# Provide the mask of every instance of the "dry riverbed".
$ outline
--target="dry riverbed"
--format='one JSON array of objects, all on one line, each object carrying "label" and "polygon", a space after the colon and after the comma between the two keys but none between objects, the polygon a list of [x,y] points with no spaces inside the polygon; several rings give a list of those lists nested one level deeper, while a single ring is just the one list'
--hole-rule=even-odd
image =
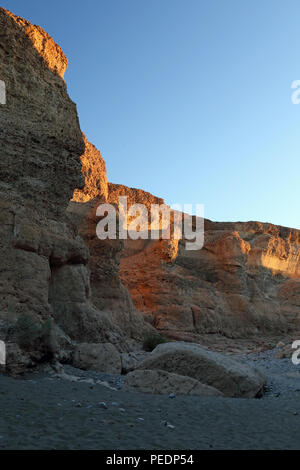
[{"label": "dry riverbed", "polygon": [[300,366],[293,365],[290,359],[275,359],[276,350],[262,353],[237,356],[239,360],[245,361],[264,371],[268,378],[266,393],[262,399],[239,399],[207,397],[162,396],[122,391],[123,377],[84,371],[65,366],[61,375],[49,369],[29,375],[22,379],[14,379],[0,375],[0,449],[131,449],[171,450],[218,449],[300,449]]}]

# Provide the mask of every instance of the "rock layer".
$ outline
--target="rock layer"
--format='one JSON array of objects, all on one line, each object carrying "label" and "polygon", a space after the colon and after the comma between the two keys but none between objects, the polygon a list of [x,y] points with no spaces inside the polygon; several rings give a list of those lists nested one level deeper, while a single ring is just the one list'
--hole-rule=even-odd
[{"label": "rock layer", "polygon": [[33,321],[41,322],[55,314],[49,301],[49,286],[55,270],[66,264],[78,264],[84,267],[88,259],[88,252],[65,216],[65,211],[74,188],[82,185],[80,158],[84,148],[75,105],[68,96],[65,83],[62,77],[67,63],[63,52],[43,30],[0,8],[1,47],[0,52],[0,77],[6,83],[7,103],[0,109],[0,175],[0,216],[1,222],[0,235],[0,250],[2,262],[0,277],[0,315],[2,330],[7,332],[21,314],[33,316]]},{"label": "rock layer", "polygon": [[[205,244],[201,250],[191,251],[185,250],[185,241],[147,240],[127,240],[121,257],[120,272],[123,283],[128,289],[136,308],[144,313],[154,326],[169,336],[178,339],[188,339],[196,341],[199,334],[221,334],[233,338],[244,338],[250,335],[262,335],[283,334],[300,329],[300,231],[257,222],[239,223],[219,223],[205,220]],[[128,191],[132,203],[144,200],[140,195],[135,202],[132,197],[132,191]],[[122,185],[122,194],[127,194]]]},{"label": "rock layer", "polygon": [[91,144],[83,133],[83,138],[85,145],[85,152],[81,157],[82,173],[85,180],[85,185],[83,189],[75,189],[72,201],[84,203],[94,199],[94,198],[107,200],[108,194],[108,184],[107,179],[106,166],[101,154],[94,145]]},{"label": "rock layer", "polygon": [[[66,211],[75,189],[78,198],[84,201],[89,199],[84,191],[84,175],[91,191],[90,198],[97,194],[106,197],[107,189],[105,165],[96,149],[87,141],[80,128],[75,104],[70,100],[63,77],[67,64],[65,55],[48,34],[38,27],[0,7],[0,79],[6,83],[7,104],[0,106],[0,221],[0,253],[2,261],[0,275],[0,339],[14,345],[16,339],[15,326],[18,320],[30,334],[36,333],[44,325],[53,325],[54,331],[59,333],[56,343],[58,350],[51,351],[51,355],[60,353],[60,348],[73,347],[76,342],[113,343],[122,351],[128,351],[130,342],[128,337],[119,327],[114,325],[109,313],[97,308],[92,302],[88,263],[90,258],[89,250],[78,234],[77,228]],[[37,351],[37,339],[33,337],[26,352],[31,357],[22,364],[31,364],[51,358],[42,351]],[[109,254],[112,270],[117,271],[117,261]],[[123,285],[124,297],[129,296]],[[8,369],[15,366],[9,363]],[[140,316],[140,325],[144,323]],[[21,353],[14,356],[23,357]]]}]

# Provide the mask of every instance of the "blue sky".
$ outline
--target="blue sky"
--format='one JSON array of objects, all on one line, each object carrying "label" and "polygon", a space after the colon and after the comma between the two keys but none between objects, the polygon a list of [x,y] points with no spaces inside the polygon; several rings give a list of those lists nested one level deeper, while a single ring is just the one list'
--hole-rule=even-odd
[{"label": "blue sky", "polygon": [[291,83],[300,78],[300,2],[296,0],[137,0],[53,0],[44,3],[39,0],[9,0],[0,2],[2,6],[44,28],[61,46],[69,58],[69,67],[66,76],[70,96],[77,103],[81,127],[91,142],[100,149],[106,162],[110,181],[144,189],[164,198],[167,203],[204,203],[206,217],[218,221],[256,220],[300,228],[299,206],[300,198],[300,105],[292,105]]}]

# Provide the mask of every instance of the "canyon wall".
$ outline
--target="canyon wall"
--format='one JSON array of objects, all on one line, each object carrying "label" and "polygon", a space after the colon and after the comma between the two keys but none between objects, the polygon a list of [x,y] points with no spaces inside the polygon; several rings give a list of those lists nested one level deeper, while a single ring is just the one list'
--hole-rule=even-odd
[{"label": "canyon wall", "polygon": [[[255,222],[243,223],[218,223],[205,220],[205,245],[200,251],[185,250],[185,240],[143,240],[97,239],[97,207],[104,202],[113,204],[118,212],[119,196],[128,196],[128,207],[135,203],[144,204],[149,211],[152,204],[161,205],[163,200],[139,189],[108,183],[105,163],[100,153],[81,132],[75,104],[70,100],[63,77],[67,66],[67,59],[62,51],[42,29],[0,8],[0,79],[6,83],[7,103],[0,106],[0,221],[0,252],[1,258],[0,283],[0,339],[5,340],[13,352],[9,355],[8,371],[19,361],[31,365],[53,358],[70,361],[77,343],[112,343],[120,352],[136,349],[146,336],[158,329],[170,338],[200,341],[203,334],[219,334],[230,338],[282,334],[299,329],[300,313],[300,231]],[[23,350],[19,340],[20,326],[31,334],[48,329],[48,346],[34,338],[30,347]],[[164,228],[164,221],[159,217],[156,229]],[[150,228],[148,219],[145,230]]]},{"label": "canyon wall", "polygon": [[[23,336],[26,328],[30,334],[42,330],[44,325],[51,325],[51,352],[38,351],[37,340],[33,337],[28,363],[41,361],[50,354],[59,354],[63,348],[72,348],[76,342],[112,342],[120,350],[129,350],[130,338],[111,320],[109,312],[95,306],[92,299],[89,267],[90,253],[80,236],[74,221],[66,209],[74,192],[83,205],[86,200],[84,180],[93,188],[92,196],[101,195],[101,185],[105,198],[107,194],[105,163],[96,156],[97,164],[92,161],[95,150],[81,133],[75,104],[70,100],[63,77],[67,64],[67,59],[58,45],[39,27],[0,8],[0,79],[6,83],[7,103],[0,106],[0,221],[0,251],[1,259],[0,282],[0,339],[5,340],[10,348],[18,340],[15,325],[23,325]],[[111,267],[117,272],[117,260],[109,254]],[[10,353],[7,361],[18,361],[19,354]],[[141,337],[144,323],[140,316],[139,333]],[[86,175],[82,175],[82,167],[88,167]],[[123,285],[124,297],[129,297]],[[146,329],[151,327],[145,324]]]},{"label": "canyon wall", "polygon": [[[298,330],[300,325],[300,231],[257,222],[239,223],[219,223],[205,220],[205,244],[201,250],[189,251],[185,249],[185,240],[126,240],[121,258],[120,275],[124,285],[128,288],[135,307],[146,315],[147,320],[169,337],[196,341],[200,334],[220,334],[232,338],[243,338],[253,335],[279,335]],[[129,206],[134,203],[143,203],[148,204],[151,199],[148,193],[123,186],[109,185],[113,190],[112,200],[115,201],[115,195],[128,195]],[[152,201],[157,202],[157,198],[153,197]]]}]

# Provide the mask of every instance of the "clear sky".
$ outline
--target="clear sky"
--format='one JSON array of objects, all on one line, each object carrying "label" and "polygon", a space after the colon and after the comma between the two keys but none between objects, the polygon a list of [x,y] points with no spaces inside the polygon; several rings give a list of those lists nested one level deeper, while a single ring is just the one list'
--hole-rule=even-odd
[{"label": "clear sky", "polygon": [[77,103],[81,126],[90,141],[100,149],[106,162],[110,181],[144,189],[165,199],[167,203],[204,203],[206,217],[218,221],[256,220],[300,228],[299,204],[300,200],[300,105],[291,104],[292,82],[300,78],[300,0],[84,0],[2,0],[2,6],[44,28],[61,46],[69,58],[69,67],[66,78],[71,98]]}]

